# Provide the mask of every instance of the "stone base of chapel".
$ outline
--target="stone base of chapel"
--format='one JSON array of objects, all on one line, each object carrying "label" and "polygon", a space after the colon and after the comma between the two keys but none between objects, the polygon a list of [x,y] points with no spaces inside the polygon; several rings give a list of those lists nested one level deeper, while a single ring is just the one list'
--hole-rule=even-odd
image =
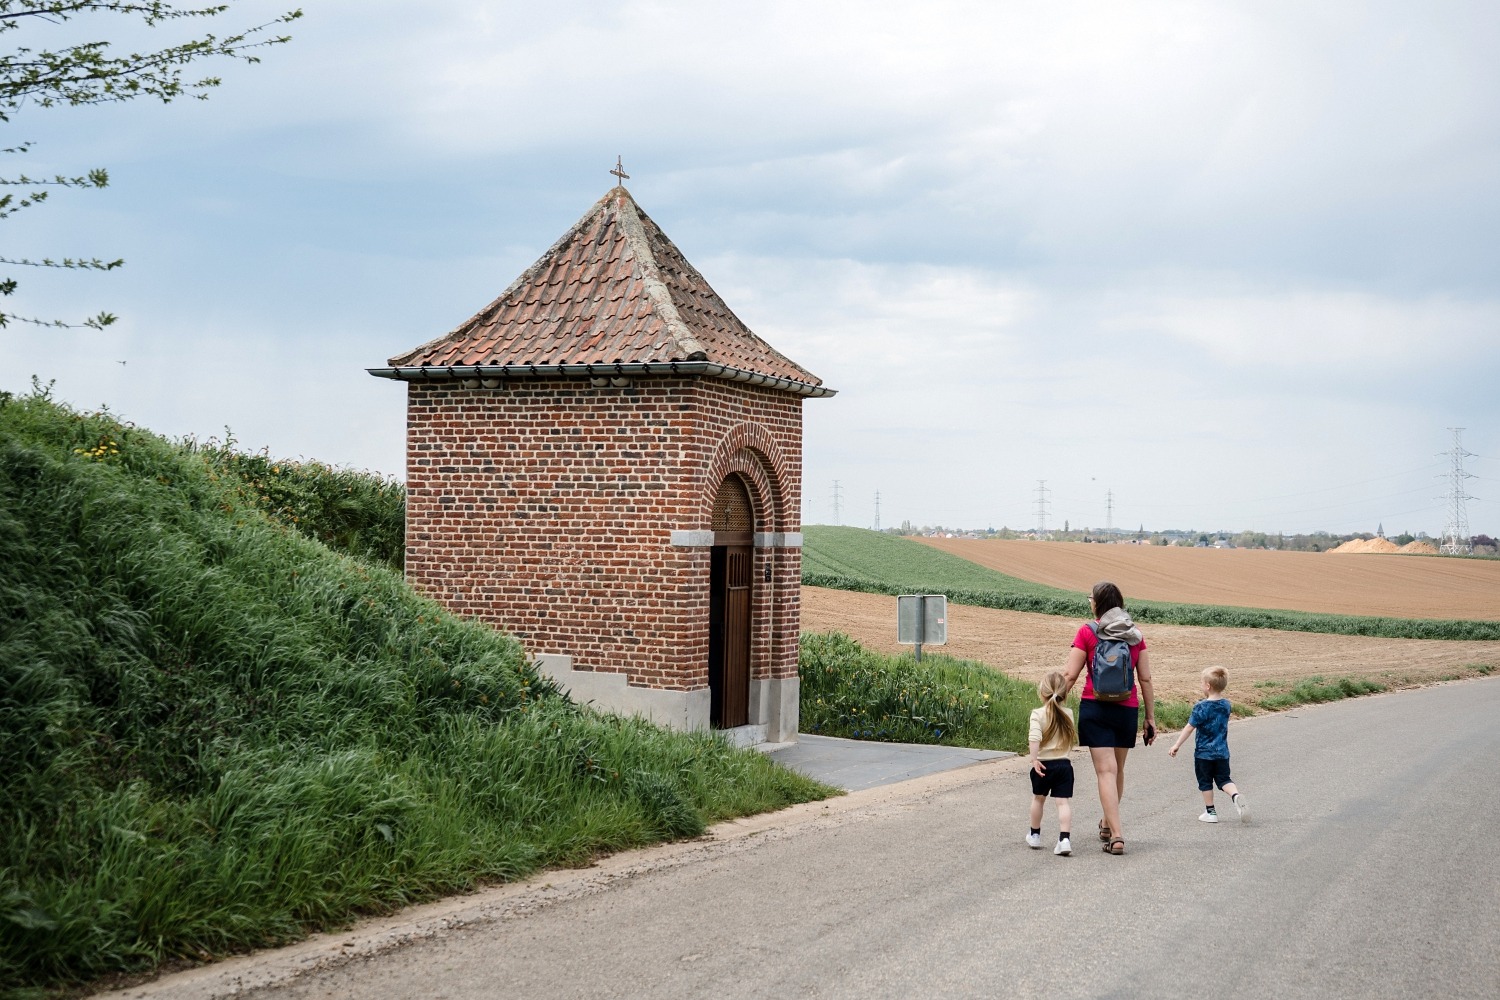
[{"label": "stone base of chapel", "polygon": [[[642,717],[658,725],[684,731],[710,729],[710,692],[708,688],[686,691],[629,686],[623,673],[573,670],[571,655],[542,653],[534,658],[540,672],[558,684],[574,701],[616,714]],[[751,680],[749,695],[749,725],[723,731],[737,745],[796,742],[799,717],[800,678]]]}]

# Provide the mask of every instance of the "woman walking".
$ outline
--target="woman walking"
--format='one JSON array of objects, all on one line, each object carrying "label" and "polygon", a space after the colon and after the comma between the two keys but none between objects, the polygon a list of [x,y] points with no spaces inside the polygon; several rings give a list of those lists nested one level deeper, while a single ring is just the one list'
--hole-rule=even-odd
[{"label": "woman walking", "polygon": [[[1079,744],[1088,747],[1096,775],[1100,802],[1104,816],[1098,827],[1104,852],[1116,855],[1123,854],[1125,845],[1120,815],[1128,750],[1135,746],[1142,702],[1145,710],[1144,744],[1149,745],[1155,740],[1153,689],[1146,644],[1141,633],[1125,610],[1122,593],[1114,583],[1102,582],[1093,586],[1089,603],[1095,620],[1079,627],[1063,674],[1069,691],[1082,673],[1085,677],[1077,726]],[[1124,685],[1102,682],[1097,691],[1094,674],[1095,654],[1102,640],[1106,645],[1106,652],[1122,643],[1127,647],[1130,670],[1122,673]]]}]

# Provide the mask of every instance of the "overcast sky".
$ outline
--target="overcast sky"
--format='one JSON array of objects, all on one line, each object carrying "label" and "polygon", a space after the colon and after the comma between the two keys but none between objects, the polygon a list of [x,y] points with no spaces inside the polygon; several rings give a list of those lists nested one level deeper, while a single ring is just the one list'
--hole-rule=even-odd
[{"label": "overcast sky", "polygon": [[[404,389],[363,371],[452,328],[495,297],[614,183],[607,171],[621,154],[636,198],[750,327],[840,393],[805,403],[804,520],[831,524],[836,481],[844,524],[885,524],[1034,527],[1044,479],[1049,526],[1104,527],[1111,493],[1116,527],[1442,533],[1450,427],[1465,427],[1471,531],[1500,534],[1500,6],[1493,3],[1194,2],[571,2],[310,0],[291,44],[267,52],[262,65],[217,67],[226,82],[209,101],[22,111],[6,128],[9,140],[37,143],[9,174],[111,170],[107,191],[67,193],[6,223],[3,256],[124,256],[128,265],[107,275],[24,273],[10,310],[77,319],[106,308],[122,318],[105,332],[0,329],[0,389],[24,389],[35,373],[75,407],[100,406],[168,435],[234,435],[245,447],[404,475]],[[240,0],[216,30],[265,21],[289,4]]]}]

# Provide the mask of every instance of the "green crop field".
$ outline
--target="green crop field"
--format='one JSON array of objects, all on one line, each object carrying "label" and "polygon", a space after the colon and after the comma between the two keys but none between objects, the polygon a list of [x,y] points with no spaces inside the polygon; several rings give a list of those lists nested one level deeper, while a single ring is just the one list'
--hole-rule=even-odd
[{"label": "green crop field", "polygon": [[[803,578],[804,585],[881,594],[925,593],[944,594],[954,603],[1079,618],[1088,616],[1088,596],[1018,579],[901,537],[858,528],[814,525],[804,527]],[[1195,626],[1254,628],[1381,637],[1462,640],[1500,640],[1500,622],[1356,616],[1137,600],[1129,601],[1129,611],[1138,621]]]}]

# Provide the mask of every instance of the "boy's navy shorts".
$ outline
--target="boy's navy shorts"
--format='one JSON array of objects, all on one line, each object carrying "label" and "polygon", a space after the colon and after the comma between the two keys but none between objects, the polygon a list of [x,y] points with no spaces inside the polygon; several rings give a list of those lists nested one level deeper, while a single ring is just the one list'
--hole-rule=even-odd
[{"label": "boy's navy shorts", "polygon": [[1216,783],[1218,788],[1222,790],[1226,784],[1233,783],[1230,774],[1230,763],[1228,758],[1216,759],[1195,758],[1195,769],[1199,791],[1210,791]]},{"label": "boy's navy shorts", "polygon": [[1064,758],[1041,761],[1047,771],[1044,775],[1038,774],[1034,768],[1029,771],[1033,794],[1044,797],[1049,795],[1054,798],[1073,798],[1074,782],[1074,771],[1071,760]]}]

